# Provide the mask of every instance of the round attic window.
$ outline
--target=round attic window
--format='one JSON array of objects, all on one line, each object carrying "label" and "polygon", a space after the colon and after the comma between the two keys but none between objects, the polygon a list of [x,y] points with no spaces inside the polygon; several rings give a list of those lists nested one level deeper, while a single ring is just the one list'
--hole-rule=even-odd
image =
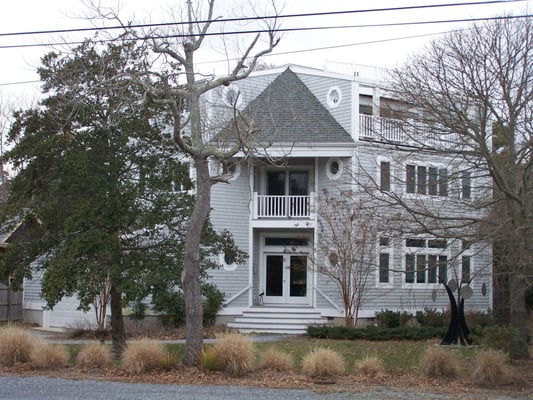
[{"label": "round attic window", "polygon": [[237,107],[241,104],[242,98],[242,94],[238,86],[237,85],[233,83],[223,89],[223,99],[226,104],[231,107]]},{"label": "round attic window", "polygon": [[330,88],[327,95],[327,103],[330,108],[334,108],[338,106],[340,103],[342,99],[342,93],[340,89],[340,88],[335,86],[335,87]]},{"label": "round attic window", "polygon": [[344,164],[342,160],[337,158],[332,158],[330,159],[329,159],[326,165],[326,173],[329,179],[334,180],[335,180],[339,179],[342,174],[344,166]]}]

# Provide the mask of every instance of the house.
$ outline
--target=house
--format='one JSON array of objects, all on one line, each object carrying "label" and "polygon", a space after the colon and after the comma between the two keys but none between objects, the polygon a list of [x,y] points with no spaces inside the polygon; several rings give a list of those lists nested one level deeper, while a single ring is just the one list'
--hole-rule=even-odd
[{"label": "house", "polygon": [[[206,99],[211,139],[223,147],[236,109],[244,116],[242,129],[250,141],[252,155],[239,154],[232,162],[222,165],[212,162],[212,174],[228,176],[227,183],[213,185],[211,221],[216,230],[227,229],[232,233],[238,247],[248,254],[246,262],[237,265],[230,254],[220,255],[221,268],[208,271],[210,279],[225,295],[225,305],[218,320],[244,332],[269,332],[302,333],[309,324],[337,324],[345,319],[344,305],[337,283],[320,270],[333,260],[320,246],[326,242],[320,214],[324,191],[335,197],[349,192],[365,203],[376,205],[376,220],[397,220],[398,209],[382,200],[398,198],[451,216],[469,212],[463,205],[479,196],[487,195],[473,170],[464,171],[443,153],[431,149],[453,145],[453,137],[441,137],[425,126],[412,136],[394,113],[403,107],[388,93],[381,70],[368,67],[333,64],[322,70],[293,65],[255,72],[248,78],[210,91]],[[425,308],[446,309],[450,303],[441,281],[468,282],[468,288],[463,291],[467,310],[484,311],[492,308],[492,248],[485,243],[475,243],[413,231],[404,233],[383,229],[364,256],[372,261],[365,292],[366,301],[361,305],[358,316],[361,323],[372,323],[377,312],[387,309],[414,312]],[[63,299],[52,311],[43,309],[44,303],[40,296],[40,278],[24,285],[25,318],[40,325],[62,327],[94,320],[92,313],[80,313],[76,298]]]},{"label": "house", "polygon": [[[328,262],[319,245],[324,239],[317,211],[323,189],[333,194],[349,190],[371,201],[377,201],[381,192],[387,192],[453,214],[461,208],[461,204],[476,195],[470,172],[455,180],[461,169],[439,152],[427,151],[422,142],[438,146],[449,146],[450,138],[439,138],[427,129],[422,136],[414,138],[406,134],[401,121],[388,117],[397,105],[387,91],[379,70],[367,67],[345,70],[321,70],[292,65],[256,72],[246,79],[212,92],[208,101],[212,106],[211,117],[221,118],[222,109],[235,107],[245,114],[259,136],[253,157],[239,158],[227,169],[231,177],[227,183],[213,186],[211,219],[216,229],[227,229],[232,232],[238,246],[249,254],[246,263],[237,266],[229,255],[221,256],[222,269],[209,271],[210,278],[226,296],[226,305],[219,318],[243,332],[303,332],[308,324],[335,323],[344,318],[343,302],[337,284],[322,273],[317,266]],[[424,308],[447,309],[449,301],[441,281],[470,282],[469,289],[463,291],[467,310],[486,311],[492,307],[491,282],[491,247],[485,243],[470,243],[418,233],[405,236],[384,234],[373,246],[377,265],[369,276],[368,299],[360,308],[359,318],[370,323],[377,312],[384,309],[414,312]],[[369,199],[365,182],[376,186],[375,197]],[[379,209],[382,217],[393,210],[384,206]],[[221,167],[213,164],[213,175]]]}]

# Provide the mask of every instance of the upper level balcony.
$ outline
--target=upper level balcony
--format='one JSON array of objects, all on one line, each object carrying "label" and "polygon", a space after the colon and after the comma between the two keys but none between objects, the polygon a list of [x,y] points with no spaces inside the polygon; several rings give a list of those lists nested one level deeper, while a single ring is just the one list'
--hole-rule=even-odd
[{"label": "upper level balcony", "polygon": [[269,227],[313,227],[315,224],[316,217],[313,211],[315,204],[315,194],[311,193],[308,195],[261,195],[254,191],[253,198],[253,211],[252,218],[254,222],[254,226]]},{"label": "upper level balcony", "polygon": [[430,125],[416,122],[406,122],[402,120],[371,115],[359,114],[359,137],[362,139],[373,140],[420,147],[445,148],[450,148],[459,146],[460,142],[460,137],[456,133],[448,134],[438,130],[437,126]]}]

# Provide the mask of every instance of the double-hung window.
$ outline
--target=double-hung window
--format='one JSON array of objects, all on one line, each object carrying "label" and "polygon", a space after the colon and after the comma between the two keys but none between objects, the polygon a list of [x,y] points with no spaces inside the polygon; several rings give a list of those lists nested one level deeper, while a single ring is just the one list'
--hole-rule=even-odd
[{"label": "double-hung window", "polygon": [[435,196],[448,196],[448,172],[446,168],[440,168],[433,166],[429,166],[410,164],[406,164],[406,193]]},{"label": "double-hung window", "polygon": [[448,260],[446,240],[442,239],[408,238],[405,241],[404,254],[405,252],[405,284],[434,284],[443,282],[447,282],[447,266]]},{"label": "double-hung window", "polygon": [[391,239],[388,237],[380,237],[379,240],[378,265],[377,278],[378,286],[387,286],[392,284],[391,264],[392,260],[392,248]]}]

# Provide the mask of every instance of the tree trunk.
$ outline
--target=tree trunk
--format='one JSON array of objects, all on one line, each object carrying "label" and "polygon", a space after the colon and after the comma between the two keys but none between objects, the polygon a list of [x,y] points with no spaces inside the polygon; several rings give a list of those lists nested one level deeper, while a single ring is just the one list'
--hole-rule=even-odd
[{"label": "tree trunk", "polygon": [[184,366],[192,366],[197,365],[203,344],[202,304],[200,278],[200,250],[202,231],[210,210],[210,203],[211,183],[209,174],[208,163],[207,159],[195,159],[195,163],[197,175],[196,184],[196,202],[190,220],[186,236],[184,260],[182,279],[182,284],[184,295],[186,319],[186,339],[185,352],[183,362]]},{"label": "tree trunk", "polygon": [[115,283],[112,282],[110,290],[111,318],[112,342],[112,352],[115,359],[120,359],[124,351],[127,346],[126,341],[126,335],[122,310],[122,302],[121,293],[117,291]]},{"label": "tree trunk", "polygon": [[[526,295],[528,286],[525,278],[522,274],[514,273],[509,278],[509,307],[510,325],[518,330],[522,339],[527,341],[528,331],[527,323],[528,319],[528,315],[526,305]],[[529,355],[527,346],[523,346],[523,350],[516,358],[521,359],[525,359],[529,358]]]}]

